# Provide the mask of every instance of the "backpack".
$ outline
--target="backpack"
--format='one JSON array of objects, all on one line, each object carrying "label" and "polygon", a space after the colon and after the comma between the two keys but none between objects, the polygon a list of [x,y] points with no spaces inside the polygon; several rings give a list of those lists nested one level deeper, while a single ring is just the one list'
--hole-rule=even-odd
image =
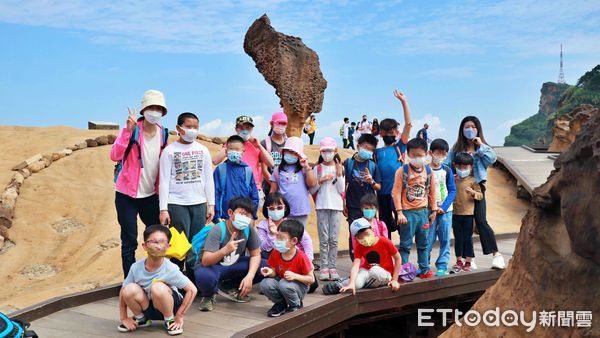
[{"label": "backpack", "polygon": [[[191,250],[192,260],[191,264],[195,265],[204,245],[207,236],[210,231],[215,224],[206,224],[197,234],[193,236],[191,243],[192,247]],[[221,228],[221,234],[220,241],[221,245],[224,242],[225,234],[227,231],[225,221],[217,223]],[[243,230],[246,241],[249,236],[249,227]]]},{"label": "backpack", "polygon": [[[425,190],[426,191],[426,195],[428,195],[430,190],[431,177],[432,173],[431,169],[429,165],[425,165],[426,173],[427,174]],[[403,168],[403,187],[405,191],[408,186],[408,178],[409,164],[404,164],[402,168]]]},{"label": "backpack", "polygon": [[[227,174],[226,167],[226,162],[217,166],[217,169],[219,173],[220,183],[223,190],[219,202],[219,207],[222,207],[223,203],[224,192],[226,185],[226,178]],[[251,184],[253,184],[253,172],[250,166],[247,165],[244,167],[245,171],[245,182],[247,189],[248,194],[251,190]]]},{"label": "backpack", "polygon": [[29,337],[36,338],[39,336],[33,331],[28,329],[30,325],[29,323],[24,323],[20,321],[16,320],[12,320],[4,314],[0,312],[0,337],[15,338],[20,338]]},{"label": "backpack", "polygon": [[340,128],[339,133],[340,136],[343,136],[344,126],[343,124]]},{"label": "backpack", "polygon": [[[134,144],[136,144],[138,148],[138,158],[140,162],[140,165],[143,169],[143,165],[141,155],[141,148],[138,142],[139,132],[137,124],[133,131],[130,139],[122,159],[118,161],[114,168],[114,183],[116,183],[119,175],[122,170],[123,165],[129,154]],[[162,151],[167,145],[169,134],[168,128],[163,128],[161,150]]]}]

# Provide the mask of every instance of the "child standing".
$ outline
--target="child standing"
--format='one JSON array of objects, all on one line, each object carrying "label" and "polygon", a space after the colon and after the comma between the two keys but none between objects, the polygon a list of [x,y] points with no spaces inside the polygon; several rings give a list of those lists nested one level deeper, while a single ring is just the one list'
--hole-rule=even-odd
[{"label": "child standing", "polygon": [[[144,241],[142,246],[148,254],[148,258],[143,258],[132,265],[124,281],[119,296],[119,303],[121,323],[118,327],[118,331],[123,332],[133,331],[139,328],[151,326],[153,320],[164,320],[166,329],[169,335],[177,335],[183,333],[184,316],[191,305],[197,293],[197,289],[191,281],[178,270],[177,266],[164,258],[169,245],[171,234],[167,228],[161,225],[151,225],[144,231],[143,236]],[[134,317],[128,317],[128,309],[133,313]],[[181,295],[180,289],[185,290],[185,296]]]},{"label": "child standing", "polygon": [[[209,150],[203,145],[195,141],[198,134],[198,119],[195,114],[187,112],[179,115],[176,128],[180,136],[178,140],[166,147],[160,159],[159,201],[160,209],[160,224],[170,224],[176,227],[178,231],[184,231],[189,242],[203,228],[206,222],[213,220],[215,199],[214,186],[212,174],[212,160]],[[185,266],[189,277],[193,280],[193,266],[192,255],[188,255]],[[182,269],[184,264],[174,260]]]},{"label": "child standing", "polygon": [[[389,238],[388,230],[386,224],[380,220],[376,218],[377,212],[377,197],[373,194],[367,194],[361,198],[360,204],[363,214],[363,218],[369,222],[373,231],[375,236],[377,237],[381,236]],[[356,240],[353,236],[353,247],[356,246]]]},{"label": "child standing", "polygon": [[439,240],[439,250],[438,257],[436,261],[436,276],[442,276],[448,274],[448,264],[450,257],[450,230],[452,226],[452,203],[456,195],[456,189],[453,174],[451,168],[443,163],[447,156],[449,148],[448,143],[442,139],[436,139],[431,142],[429,154],[432,159],[430,166],[433,170],[435,181],[436,201],[438,208],[438,214],[434,222],[430,227],[429,231],[428,250],[430,259],[432,248],[437,236]]},{"label": "child standing", "polygon": [[317,179],[315,206],[317,217],[317,224],[320,248],[321,266],[319,280],[335,280],[339,279],[339,275],[336,269],[336,262],[338,247],[339,225],[343,208],[343,201],[341,195],[344,191],[345,182],[341,162],[336,149],[336,141],[330,137],[324,137],[320,143],[320,155],[319,162],[313,169],[315,175]]},{"label": "child standing", "polygon": [[[244,141],[239,135],[234,135],[229,137],[226,143],[226,153],[227,157],[226,161],[218,165],[214,171],[213,175],[215,188],[215,203],[216,201],[214,222],[217,223],[220,221],[228,219],[228,201],[234,197],[247,197],[251,199],[255,206],[259,206],[259,200],[258,191],[254,182],[253,169],[241,160],[245,149]],[[256,213],[252,216],[256,219]]]},{"label": "child standing", "polygon": [[350,228],[352,236],[356,238],[357,242],[354,249],[355,255],[349,279],[345,279],[337,282],[327,284],[323,288],[323,293],[327,295],[341,292],[350,291],[355,294],[356,289],[369,288],[374,288],[389,285],[393,291],[397,291],[400,287],[398,279],[402,264],[400,255],[398,251],[391,241],[387,237],[379,236],[375,236],[370,223],[364,219],[360,218],[353,222]]},{"label": "child standing", "polygon": [[314,174],[310,169],[306,156],[303,151],[303,142],[301,138],[297,137],[289,137],[286,141],[283,151],[283,159],[279,167],[276,168],[271,178],[271,192],[275,192],[279,191],[290,203],[290,211],[289,218],[298,220],[306,227],[308,219],[308,215],[311,210],[309,195],[309,189],[314,187],[317,182]]},{"label": "child standing", "polygon": [[378,193],[377,197],[379,205],[379,217],[388,227],[389,233],[387,238],[391,239],[391,233],[398,230],[397,220],[397,216],[391,195],[396,171],[403,165],[407,142],[408,142],[412,125],[410,109],[405,95],[401,92],[394,90],[394,96],[402,103],[403,111],[404,124],[401,134],[398,130],[399,124],[396,119],[388,118],[381,121],[380,126],[380,133],[384,146],[375,150],[374,157],[382,179],[381,185],[381,189]]},{"label": "child standing", "polygon": [[303,307],[303,299],[308,291],[309,287],[314,281],[313,268],[310,260],[302,251],[297,249],[296,246],[303,235],[304,231],[303,225],[296,220],[287,220],[282,222],[276,235],[275,250],[273,250],[267,262],[269,266],[261,268],[261,274],[265,277],[260,284],[260,289],[265,296],[274,303],[273,307],[266,313],[270,317],[276,317],[288,312],[293,312]]},{"label": "child standing", "polygon": [[431,168],[425,162],[428,149],[426,141],[414,138],[407,143],[407,152],[409,159],[409,163],[402,166],[396,173],[392,195],[398,216],[398,223],[400,227],[400,251],[403,263],[408,263],[411,245],[414,237],[417,245],[418,261],[420,272],[419,278],[430,278],[434,274],[429,270],[428,239],[429,226],[434,223],[437,214],[436,191],[430,187],[435,186],[435,179],[431,172]]},{"label": "child standing", "polygon": [[261,163],[263,178],[262,188],[265,196],[269,194],[270,190],[270,178],[273,172],[274,168],[280,165],[282,158],[282,149],[287,138],[286,131],[288,122],[287,115],[283,112],[277,112],[272,115],[270,123],[271,128],[266,139],[261,141],[261,145],[271,154],[273,161],[273,166],[268,166],[265,162]]},{"label": "child standing", "polygon": [[[362,211],[360,207],[360,199],[366,194],[374,194],[381,189],[381,179],[379,171],[373,159],[373,153],[377,145],[377,139],[372,134],[362,134],[358,141],[358,153],[344,161],[344,166],[346,174],[346,189],[345,197],[344,214],[347,218],[348,224],[352,224],[353,221],[362,217]],[[350,258],[353,259],[352,239],[349,235],[349,250]]]},{"label": "child standing", "polygon": [[[471,272],[471,260],[474,256],[472,236],[473,229],[475,201],[483,199],[483,195],[480,186],[471,174],[473,163],[473,157],[467,153],[461,152],[454,155],[454,164],[456,171],[456,198],[454,202],[454,207],[452,219],[452,226],[455,239],[455,253],[457,260],[456,264],[452,268],[452,273],[467,272]],[[464,256],[465,262],[462,261]]]}]

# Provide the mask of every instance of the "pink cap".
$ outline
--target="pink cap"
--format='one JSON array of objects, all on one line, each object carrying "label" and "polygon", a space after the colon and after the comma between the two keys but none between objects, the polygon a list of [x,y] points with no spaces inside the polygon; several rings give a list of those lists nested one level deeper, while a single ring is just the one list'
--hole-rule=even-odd
[{"label": "pink cap", "polygon": [[331,137],[324,137],[320,142],[320,150],[335,150],[337,145],[336,144],[336,140]]},{"label": "pink cap", "polygon": [[287,124],[288,120],[287,115],[283,112],[277,112],[273,114],[271,120],[273,122],[283,122]]},{"label": "pink cap", "polygon": [[292,151],[296,153],[302,158],[307,158],[303,151],[304,145],[302,139],[299,137],[288,137],[286,141],[284,146],[281,148],[284,150],[288,150]]}]

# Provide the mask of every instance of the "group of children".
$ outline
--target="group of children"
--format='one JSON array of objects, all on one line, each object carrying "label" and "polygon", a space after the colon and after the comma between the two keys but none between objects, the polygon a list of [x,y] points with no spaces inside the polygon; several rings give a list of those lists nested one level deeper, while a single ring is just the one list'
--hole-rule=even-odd
[{"label": "group of children", "polygon": [[[333,282],[323,286],[323,293],[328,294],[387,285],[393,290],[399,289],[399,278],[405,271],[414,237],[417,245],[419,277],[430,278],[433,274],[429,267],[430,252],[437,236],[440,243],[440,252],[436,264],[438,276],[447,274],[450,255],[450,227],[454,231],[457,262],[449,271],[456,273],[470,270],[473,253],[472,237],[475,201],[484,199],[480,184],[471,173],[476,155],[463,152],[451,152],[452,162],[448,161],[449,146],[445,140],[435,139],[429,148],[423,139],[409,139],[411,124],[410,111],[405,96],[399,92],[394,93],[403,106],[405,125],[400,133],[396,119],[383,119],[378,127],[385,147],[377,148],[378,139],[370,133],[362,134],[357,143],[357,154],[342,162],[334,138],[326,137],[320,141],[319,162],[310,168],[301,138],[286,136],[287,116],[281,112],[272,115],[270,135],[260,143],[252,134],[254,126],[251,116],[241,116],[236,119],[236,134],[228,138],[222,150],[213,157],[205,146],[195,141],[199,133],[198,118],[192,113],[182,113],[177,120],[178,140],[168,145],[156,135],[165,130],[157,121],[168,112],[161,92],[147,91],[142,102],[141,117],[137,120],[132,112],[110,153],[121,168],[115,175],[117,192],[116,205],[121,228],[123,267],[125,278],[120,296],[122,324],[118,328],[123,332],[150,325],[152,319],[164,320],[167,331],[171,336],[182,332],[183,316],[198,292],[201,311],[212,311],[216,304],[216,293],[235,302],[248,302],[252,285],[260,283],[261,292],[275,304],[266,314],[273,317],[300,309],[311,285],[316,285],[315,268],[319,269],[318,279]],[[350,228],[349,251],[353,264],[349,278],[341,279],[336,266],[340,221],[344,214]],[[192,244],[192,249],[183,261],[165,259],[172,233],[163,225],[170,225],[183,232]],[[143,245],[148,256],[135,263],[131,259],[136,245],[132,217],[139,214],[146,226]],[[313,261],[313,243],[306,229],[311,206],[311,195],[316,209],[320,257],[320,265]],[[397,230],[400,236],[399,250],[392,244],[391,234]],[[258,210],[262,210],[264,219],[256,224]],[[127,308],[133,312],[134,317],[128,317]]]}]

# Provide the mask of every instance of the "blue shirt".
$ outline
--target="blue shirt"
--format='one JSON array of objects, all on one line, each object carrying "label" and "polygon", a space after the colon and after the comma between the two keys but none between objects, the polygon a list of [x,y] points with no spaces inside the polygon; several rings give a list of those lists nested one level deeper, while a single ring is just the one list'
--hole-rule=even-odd
[{"label": "blue shirt", "polygon": [[[238,196],[247,197],[251,199],[254,204],[255,208],[258,208],[259,200],[256,184],[253,184],[254,178],[252,177],[250,184],[247,184],[246,179],[246,170],[247,164],[243,162],[233,163],[227,160],[215,168],[213,175],[215,190],[215,221],[220,218],[225,220],[229,218],[228,212],[228,201],[232,198]],[[222,181],[218,167],[226,165],[226,173],[225,186],[222,185]],[[255,219],[257,218],[256,211],[252,214]]]},{"label": "blue shirt", "polygon": [[[473,172],[474,177],[477,183],[480,183],[487,180],[487,168],[495,162],[497,158],[497,156],[493,149],[489,145],[483,144],[478,147],[474,154],[472,154],[474,159]],[[454,169],[453,164],[455,154],[451,149],[445,162],[447,165]]]},{"label": "blue shirt", "polygon": [[[404,154],[406,150],[406,144],[401,139],[395,144],[381,148],[377,148],[375,151],[375,155],[377,162],[377,168],[382,179],[379,194],[384,195],[391,195],[396,171],[403,165],[404,158]],[[400,160],[398,152],[400,153]]]}]

